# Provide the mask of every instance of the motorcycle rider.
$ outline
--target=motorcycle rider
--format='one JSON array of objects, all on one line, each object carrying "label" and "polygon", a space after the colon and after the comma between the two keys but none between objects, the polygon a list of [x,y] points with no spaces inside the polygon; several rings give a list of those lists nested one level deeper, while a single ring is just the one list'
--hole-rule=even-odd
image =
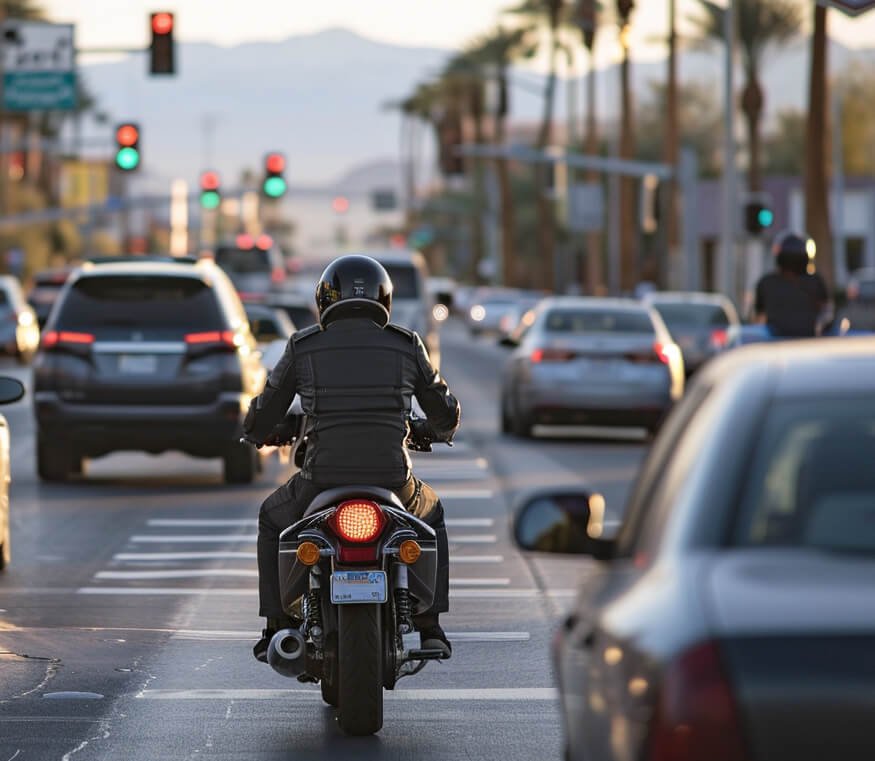
[{"label": "motorcycle rider", "polygon": [[789,231],[777,235],[772,247],[777,269],[763,276],[757,284],[754,309],[756,322],[767,325],[775,337],[813,337],[818,334],[819,322],[829,301],[824,279],[812,270],[816,249],[813,239]]},{"label": "motorcycle rider", "polygon": [[319,323],[294,334],[268,379],[264,391],[251,402],[243,427],[249,439],[264,444],[280,443],[289,436],[283,421],[296,393],[306,415],[306,447],[300,471],[265,500],[259,514],[258,552],[260,615],[267,619],[262,637],[252,650],[258,660],[265,661],[270,639],[277,630],[301,623],[282,608],[279,583],[278,558],[279,533],[302,517],[310,502],[323,490],[340,486],[362,484],[387,488],[395,492],[408,510],[436,530],[438,545],[438,578],[433,608],[413,619],[424,649],[443,649],[448,657],[452,648],[439,622],[439,614],[448,610],[449,558],[443,507],[433,488],[413,476],[405,441],[409,433],[407,418],[414,395],[426,415],[433,440],[451,441],[460,423],[460,405],[430,361],[426,348],[417,333],[390,323],[393,283],[381,263],[364,255],[347,255],[330,262],[315,288]]}]

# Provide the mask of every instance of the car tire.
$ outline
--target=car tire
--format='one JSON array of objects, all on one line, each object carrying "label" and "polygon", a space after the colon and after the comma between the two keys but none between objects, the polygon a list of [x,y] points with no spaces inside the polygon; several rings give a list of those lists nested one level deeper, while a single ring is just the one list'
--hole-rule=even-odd
[{"label": "car tire", "polygon": [[238,443],[231,447],[223,458],[225,482],[231,484],[248,484],[253,482],[257,473],[256,459],[258,455],[255,449],[249,445]]},{"label": "car tire", "polygon": [[67,480],[73,470],[73,453],[68,447],[61,443],[47,441],[38,434],[37,441],[37,472],[40,479],[47,482],[62,482]]}]

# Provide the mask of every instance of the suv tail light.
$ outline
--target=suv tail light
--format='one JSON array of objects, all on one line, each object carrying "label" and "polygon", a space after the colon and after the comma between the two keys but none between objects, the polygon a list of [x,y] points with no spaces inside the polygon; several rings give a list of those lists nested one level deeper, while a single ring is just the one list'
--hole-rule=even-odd
[{"label": "suv tail light", "polygon": [[558,349],[547,349],[535,348],[530,355],[530,361],[534,364],[545,362],[560,362],[573,360],[575,356],[574,352],[568,350]]},{"label": "suv tail light", "polygon": [[669,664],[664,675],[651,729],[648,761],[744,761],[748,759],[739,718],[731,688],[722,668],[717,644],[711,640],[692,647]]},{"label": "suv tail light", "polygon": [[89,333],[79,332],[50,330],[44,333],[39,347],[46,351],[65,349],[73,350],[78,349],[89,349],[95,340],[95,336]]},{"label": "suv tail light", "polygon": [[217,351],[225,351],[232,352],[236,350],[237,346],[236,336],[233,331],[226,330],[224,331],[209,331],[185,334],[185,342],[189,352],[198,353],[205,353]]},{"label": "suv tail light", "polygon": [[380,534],[384,528],[386,519],[382,510],[377,503],[367,500],[354,500],[341,503],[335,512],[328,520],[329,524],[340,539],[348,542],[359,543],[373,542]]}]

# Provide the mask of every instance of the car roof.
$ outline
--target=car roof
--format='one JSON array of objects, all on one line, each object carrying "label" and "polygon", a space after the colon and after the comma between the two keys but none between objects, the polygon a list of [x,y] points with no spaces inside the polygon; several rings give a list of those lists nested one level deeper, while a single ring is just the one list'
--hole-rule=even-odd
[{"label": "car roof", "polygon": [[875,394],[875,336],[825,338],[757,343],[734,349],[712,360],[702,371],[702,381],[714,383],[731,382],[763,369],[771,371],[776,381],[775,393],[780,396],[852,393],[857,392]]},{"label": "car roof", "polygon": [[170,277],[178,277],[194,279],[203,279],[211,273],[212,263],[201,261],[196,264],[186,263],[176,263],[153,261],[90,263],[84,265],[71,276],[77,280],[85,277],[122,276],[129,276],[146,275]]},{"label": "car roof", "polygon": [[646,303],[679,303],[702,304],[724,305],[729,301],[723,294],[708,292],[664,291],[662,292],[652,292],[647,294],[642,300]]},{"label": "car roof", "polygon": [[649,313],[649,307],[639,301],[627,298],[559,296],[553,296],[542,299],[539,304],[544,310],[553,307],[575,307],[585,309],[621,309]]}]

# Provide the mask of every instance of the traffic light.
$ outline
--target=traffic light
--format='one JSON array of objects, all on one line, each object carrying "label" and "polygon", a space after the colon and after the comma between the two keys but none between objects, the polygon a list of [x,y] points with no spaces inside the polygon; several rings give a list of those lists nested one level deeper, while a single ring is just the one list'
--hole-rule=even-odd
[{"label": "traffic light", "polygon": [[115,164],[121,170],[126,172],[135,170],[139,167],[141,159],[139,148],[139,141],[140,133],[138,125],[133,123],[122,123],[117,126],[115,131],[116,145]]},{"label": "traffic light", "polygon": [[265,156],[264,163],[265,174],[262,187],[263,194],[269,198],[277,199],[283,196],[287,190],[287,184],[283,174],[285,169],[286,163],[285,157],[279,153],[270,153]]},{"label": "traffic light", "polygon": [[149,50],[150,54],[150,66],[149,71],[151,75],[175,75],[174,18],[174,14],[169,12],[155,12],[150,15],[151,42]]},{"label": "traffic light", "polygon": [[219,175],[214,171],[204,171],[200,177],[200,187],[201,191],[200,198],[201,207],[210,211],[219,207],[221,200]]},{"label": "traffic light", "polygon": [[775,216],[771,206],[762,200],[750,200],[745,203],[744,212],[745,228],[748,234],[753,235],[758,235],[767,230],[773,225]]}]

